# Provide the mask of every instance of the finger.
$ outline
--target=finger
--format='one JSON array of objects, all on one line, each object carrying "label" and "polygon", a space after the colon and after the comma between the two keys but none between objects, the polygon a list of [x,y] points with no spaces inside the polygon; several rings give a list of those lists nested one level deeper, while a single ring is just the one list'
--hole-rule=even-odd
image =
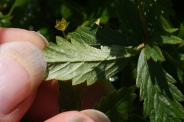
[{"label": "finger", "polygon": [[40,34],[36,32],[32,31],[24,30],[25,29],[11,28],[0,28],[0,44],[9,42],[18,41],[27,41],[33,44],[39,48],[42,49],[48,44],[47,40]]},{"label": "finger", "polygon": [[[59,94],[59,90],[58,81],[54,80],[49,81],[43,82],[42,83],[38,89],[37,95],[33,103],[28,111],[25,116],[25,118],[27,118],[31,121],[41,122],[59,113],[59,106],[58,102]],[[86,109],[93,108],[94,104],[100,100],[104,94],[102,87],[100,86],[98,82],[96,82],[88,88],[88,89],[81,97],[82,102],[81,106],[82,110]],[[82,91],[86,86],[86,84],[75,85],[75,89]],[[67,81],[70,82],[72,81]],[[66,95],[68,95],[67,93]],[[45,102],[46,101],[48,102]]]},{"label": "finger", "polygon": [[53,117],[45,121],[46,122],[95,122],[95,121],[91,119],[91,118],[84,114],[77,111],[67,111],[69,112],[64,112]]},{"label": "finger", "polygon": [[76,111],[70,111],[59,114],[45,121],[46,122],[59,122],[57,121],[62,122],[110,122],[109,118],[103,113],[99,111],[91,109],[87,109],[89,110],[84,110],[80,112]]},{"label": "finger", "polygon": [[92,109],[86,109],[88,110],[84,110],[80,112],[88,116],[94,120],[96,122],[110,122],[109,118],[103,113],[99,111]]},{"label": "finger", "polygon": [[43,54],[39,48],[28,42],[11,42],[13,43],[8,43],[0,45],[0,121],[4,122],[15,121],[19,121],[20,119],[29,107],[31,104],[34,98],[36,91],[36,90],[39,85],[40,84],[45,72],[46,68],[46,62]]}]

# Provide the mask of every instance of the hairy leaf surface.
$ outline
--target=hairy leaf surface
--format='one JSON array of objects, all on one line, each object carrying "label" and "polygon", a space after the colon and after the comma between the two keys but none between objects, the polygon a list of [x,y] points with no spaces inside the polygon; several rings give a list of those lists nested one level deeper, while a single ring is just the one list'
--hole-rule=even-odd
[{"label": "hairy leaf surface", "polygon": [[126,48],[122,46],[101,46],[98,48],[93,47],[85,43],[80,43],[72,38],[70,42],[60,37],[56,37],[57,44],[51,43],[45,49],[45,54],[48,64],[48,75],[47,80],[51,79],[66,80],[73,79],[72,81],[73,85],[75,85],[86,81],[88,85],[89,85],[95,82],[96,80],[101,79],[105,79],[110,77],[119,71],[122,70],[129,60],[129,58],[135,54],[136,53],[134,49],[128,48]]}]

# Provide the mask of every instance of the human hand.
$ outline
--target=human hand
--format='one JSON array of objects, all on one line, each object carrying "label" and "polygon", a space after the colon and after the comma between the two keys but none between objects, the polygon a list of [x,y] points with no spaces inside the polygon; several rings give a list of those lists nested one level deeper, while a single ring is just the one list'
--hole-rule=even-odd
[{"label": "human hand", "polygon": [[[52,85],[54,81],[42,81],[46,68],[46,62],[43,54],[41,50],[47,45],[46,40],[41,36],[35,32],[23,30],[24,29],[2,28],[0,30],[0,90],[0,122],[18,122],[30,108],[33,102],[34,101],[41,100],[34,97],[37,95],[37,90],[42,89],[41,91],[49,91],[45,88],[53,88]],[[99,122],[109,122],[109,119],[102,113],[98,111],[90,109],[91,110],[85,110],[80,112],[78,111],[71,111],[62,113],[55,116],[45,121],[47,122],[58,122],[56,121],[65,122]],[[56,111],[57,105],[57,100],[55,105],[50,103],[49,101],[44,101],[49,103],[51,107],[53,107]],[[39,92],[40,96],[42,96],[44,92]],[[55,90],[55,86],[57,85],[53,85]],[[57,91],[55,97],[57,97]],[[52,93],[50,96],[54,96]],[[40,108],[37,108],[39,112]],[[37,111],[35,109],[31,111]],[[52,112],[56,115],[57,113]],[[47,87],[44,85],[47,84]],[[55,100],[57,99],[52,99]]]}]

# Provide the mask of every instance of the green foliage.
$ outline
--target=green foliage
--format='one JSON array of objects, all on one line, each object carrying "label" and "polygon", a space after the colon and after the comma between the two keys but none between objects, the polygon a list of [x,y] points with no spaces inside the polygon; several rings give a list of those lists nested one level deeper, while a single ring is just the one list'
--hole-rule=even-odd
[{"label": "green foliage", "polygon": [[[52,79],[65,80],[73,79],[72,82],[73,85],[76,85],[86,81],[88,86],[89,85],[100,79],[105,79],[110,77],[114,75],[117,71],[122,70],[129,60],[129,58],[133,56],[136,52],[135,50],[130,48],[126,48],[122,46],[114,45],[110,47],[106,46],[102,46],[98,48],[93,47],[85,43],[79,43],[78,41],[71,38],[71,42],[68,41],[60,37],[56,37],[57,45],[53,43],[50,43],[45,49],[45,55],[47,59],[48,65],[48,71],[49,71],[47,79],[48,80]],[[91,42],[95,42],[96,41],[92,39],[95,39],[94,35],[91,35],[90,38],[86,38],[84,41],[80,37],[80,41],[84,42],[88,39],[87,41],[91,40]],[[79,31],[79,33],[85,33],[80,31]],[[74,35],[76,34],[71,34]]]},{"label": "green foliage", "polygon": [[166,36],[162,36],[163,44],[178,44],[182,43],[182,39],[176,36],[171,35],[170,37]]},{"label": "green foliage", "polygon": [[103,28],[96,25],[95,25],[91,27],[93,28],[86,27],[82,27],[78,28],[75,32],[70,33],[67,35],[67,39],[70,40],[73,38],[74,39],[81,43],[87,43],[87,44],[95,46],[96,45],[113,45],[130,46],[134,46],[138,45],[138,43],[130,38],[128,36],[117,31],[115,31],[110,28],[106,26]]},{"label": "green foliage", "polygon": [[183,39],[184,37],[184,24],[182,23],[181,23],[179,31],[178,36],[179,37]]},{"label": "green foliage", "polygon": [[[80,107],[78,99],[78,92],[74,90],[72,85],[79,84],[85,82],[90,85],[99,80],[108,81],[104,83],[112,85],[107,79],[116,74],[120,79],[116,82],[123,85],[124,89],[118,90],[122,86],[120,85],[115,89],[112,87],[102,86],[105,88],[110,88],[108,94],[112,91],[117,91],[102,99],[99,103],[95,105],[95,109],[100,110],[107,114],[112,121],[140,121],[163,122],[180,122],[184,120],[184,110],[182,105],[184,97],[183,95],[184,79],[184,33],[183,14],[179,14],[176,8],[179,7],[175,3],[180,0],[175,1],[167,0],[108,0],[105,2],[102,0],[75,0],[58,0],[54,1],[48,0],[8,0],[0,1],[0,26],[5,27],[18,27],[38,31],[46,37],[51,42],[44,51],[48,64],[48,74],[47,79],[72,80],[72,84],[59,82],[60,88],[60,101],[61,111],[76,109]],[[70,24],[65,31],[66,36],[60,37],[63,34],[54,28],[55,21],[61,19],[63,16]],[[99,25],[93,24],[97,20],[101,20]],[[133,91],[135,84],[139,90]],[[65,92],[71,96],[65,96]],[[58,35],[55,42],[55,35]],[[134,98],[137,93],[137,99]],[[141,103],[138,99],[142,99]],[[174,10],[172,2],[174,4]],[[66,108],[65,110],[61,108]]]},{"label": "green foliage", "polygon": [[59,93],[59,98],[60,112],[63,112],[71,110],[80,110],[80,95],[79,91],[74,88],[70,82],[68,83],[69,82],[58,81],[59,86],[59,90],[60,94]]},{"label": "green foliage", "polygon": [[140,87],[140,96],[144,101],[144,111],[145,115],[149,115],[151,120],[151,121],[158,122],[168,122],[179,121],[180,119],[184,119],[184,109],[178,101],[183,101],[184,97],[180,91],[172,84],[175,83],[175,79],[163,70],[160,65],[152,60],[147,60],[145,54],[146,50],[142,50],[139,59],[138,63],[137,76],[137,86]]},{"label": "green foliage", "polygon": [[94,106],[94,108],[101,111],[107,115],[110,118],[111,122],[122,122],[122,120],[127,121],[129,117],[129,113],[132,109],[132,104],[136,96],[134,93],[134,89],[136,88],[131,87],[133,88],[123,88],[119,90],[118,91],[113,93],[107,98],[102,98],[102,99],[99,103]]},{"label": "green foliage", "polygon": [[168,21],[163,17],[161,15],[160,20],[163,26],[163,28],[166,32],[171,33],[178,31],[178,28],[172,28]]},{"label": "green foliage", "polygon": [[155,61],[164,61],[165,59],[160,49],[157,45],[150,45],[148,44],[146,45],[144,51],[145,49],[145,54],[148,60],[149,59],[151,58]]},{"label": "green foliage", "polygon": [[137,8],[137,6],[135,2],[136,1],[124,0],[117,0],[115,3],[115,5],[117,12],[118,15],[123,27],[122,28],[123,32],[127,34],[125,35],[129,36],[127,37],[138,42],[141,42],[142,41],[144,37],[143,30],[140,18],[139,17],[139,12]]}]

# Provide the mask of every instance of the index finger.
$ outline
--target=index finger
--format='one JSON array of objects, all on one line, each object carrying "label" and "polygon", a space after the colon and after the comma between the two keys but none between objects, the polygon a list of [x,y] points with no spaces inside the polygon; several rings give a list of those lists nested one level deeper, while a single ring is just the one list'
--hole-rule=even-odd
[{"label": "index finger", "polygon": [[23,30],[25,29],[13,28],[0,28],[0,44],[16,41],[27,41],[33,44],[39,48],[42,49],[48,44],[47,39],[46,41],[45,37],[38,33],[33,31]]}]

